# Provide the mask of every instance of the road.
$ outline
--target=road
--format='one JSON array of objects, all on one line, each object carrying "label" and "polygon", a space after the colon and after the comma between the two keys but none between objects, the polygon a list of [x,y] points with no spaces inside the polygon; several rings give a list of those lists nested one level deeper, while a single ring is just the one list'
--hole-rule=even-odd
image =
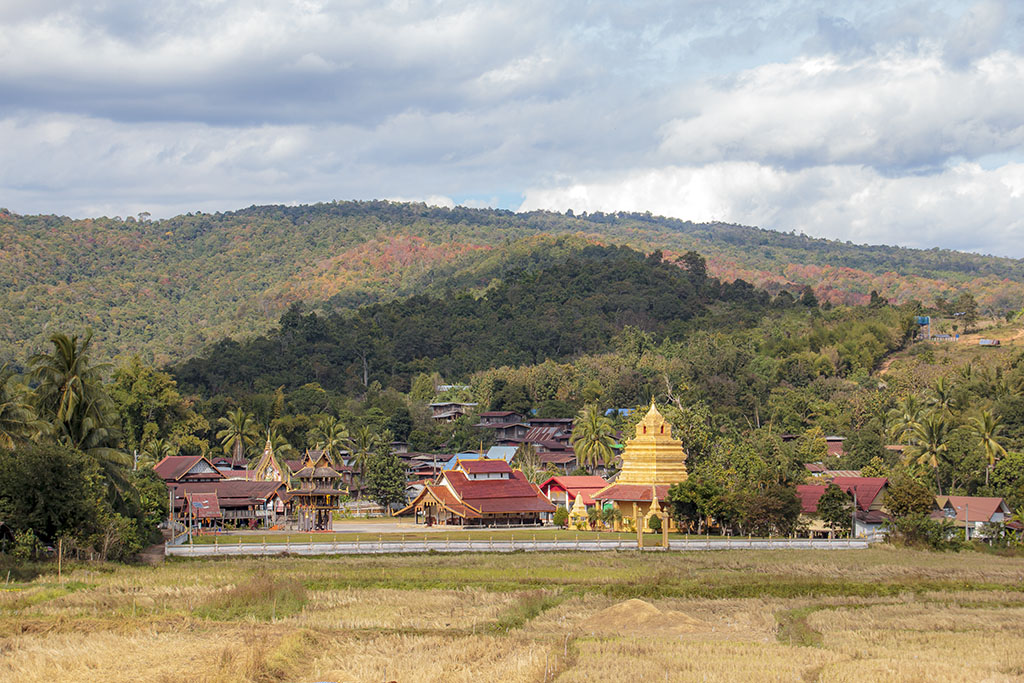
[{"label": "road", "polygon": [[[333,542],[292,544],[272,543],[237,543],[167,546],[166,556],[187,557],[280,555],[278,554],[311,555],[396,554],[434,552],[478,552],[609,551],[616,550],[635,551],[637,547],[635,540],[493,540],[380,540],[374,541]],[[869,547],[869,541],[861,539],[763,539],[713,538],[674,540],[670,542],[670,550],[717,550],[756,549],[764,550],[807,549],[835,550],[862,549]],[[647,547],[647,551],[660,551],[663,549]]]}]

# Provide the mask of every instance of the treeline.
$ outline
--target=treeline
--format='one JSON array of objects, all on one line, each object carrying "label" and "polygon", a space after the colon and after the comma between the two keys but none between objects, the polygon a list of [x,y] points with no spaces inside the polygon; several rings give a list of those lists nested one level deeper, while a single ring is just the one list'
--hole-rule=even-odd
[{"label": "treeline", "polygon": [[294,387],[313,381],[330,390],[354,392],[374,381],[405,391],[416,374],[429,371],[456,378],[495,366],[532,364],[548,359],[560,360],[605,350],[613,336],[627,327],[643,330],[658,339],[682,337],[696,318],[706,315],[713,306],[734,309],[738,317],[756,315],[772,303],[767,294],[739,281],[725,285],[706,275],[703,258],[691,251],[677,263],[666,262],[659,251],[648,256],[624,247],[587,246],[556,264],[511,274],[477,298],[468,292],[453,292],[444,297],[415,296],[408,299],[328,314],[305,313],[298,303],[282,316],[278,330],[243,343],[225,339],[173,371],[183,388],[205,395]]}]

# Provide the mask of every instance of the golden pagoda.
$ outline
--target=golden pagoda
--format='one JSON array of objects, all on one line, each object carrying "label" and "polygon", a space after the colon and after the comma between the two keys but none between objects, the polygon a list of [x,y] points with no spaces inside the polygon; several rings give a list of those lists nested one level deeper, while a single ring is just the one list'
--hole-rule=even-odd
[{"label": "golden pagoda", "polygon": [[[667,500],[668,490],[674,484],[684,481],[688,478],[685,462],[687,457],[681,441],[672,437],[671,425],[666,421],[652,400],[651,407],[635,429],[635,436],[627,442],[621,456],[622,468],[615,482],[594,494],[593,498],[605,505],[610,504],[620,511],[623,519],[643,519],[645,527],[651,513],[659,514],[661,510],[658,500]],[[621,523],[617,523],[617,528],[621,528]]]}]

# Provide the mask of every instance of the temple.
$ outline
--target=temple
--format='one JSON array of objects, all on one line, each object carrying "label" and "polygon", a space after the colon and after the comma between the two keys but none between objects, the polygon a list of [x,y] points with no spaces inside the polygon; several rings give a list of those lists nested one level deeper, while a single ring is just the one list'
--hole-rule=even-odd
[{"label": "temple", "polygon": [[342,476],[334,467],[326,452],[318,450],[307,450],[301,462],[298,470],[292,473],[288,489],[282,496],[288,510],[296,520],[297,528],[302,531],[329,531],[332,527],[332,512],[340,508],[342,497],[349,493],[342,486]]},{"label": "temple", "polygon": [[682,441],[672,438],[671,425],[663,418],[653,401],[645,417],[636,426],[635,436],[626,443],[622,456],[622,468],[615,482],[592,494],[592,498],[604,507],[610,505],[621,512],[622,520],[616,522],[616,529],[621,530],[641,520],[644,529],[649,529],[648,523],[652,515],[663,516],[661,503],[667,499],[668,491],[672,485],[686,480],[688,476],[685,464],[687,456],[682,447]]},{"label": "temple", "polygon": [[504,460],[478,458],[474,459],[457,459],[453,469],[442,472],[437,483],[425,486],[407,507],[395,513],[395,516],[413,515],[416,523],[469,526],[504,525],[527,525],[540,524],[545,517],[555,511],[555,506],[542,494],[537,486],[529,482],[521,471],[512,469]]}]

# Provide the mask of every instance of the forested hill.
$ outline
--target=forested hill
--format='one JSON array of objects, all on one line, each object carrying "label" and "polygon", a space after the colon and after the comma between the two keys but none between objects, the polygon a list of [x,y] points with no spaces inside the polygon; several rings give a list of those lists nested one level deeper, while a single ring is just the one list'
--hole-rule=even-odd
[{"label": "forested hill", "polygon": [[709,274],[727,282],[740,278],[772,293],[811,284],[821,302],[865,304],[872,289],[895,302],[919,299],[930,305],[938,296],[952,298],[959,289],[973,292],[983,311],[1019,310],[1024,304],[1024,262],[948,251],[861,246],[727,224],[698,224],[640,214],[596,214],[576,216],[545,212],[517,214],[503,210],[450,209],[386,202],[339,202],[296,207],[266,206],[219,214],[189,214],[161,221],[104,218],[77,220],[53,216],[20,216],[0,209],[0,362],[42,349],[52,332],[95,328],[95,355],[102,360],[139,352],[158,365],[186,358],[226,336],[242,339],[269,330],[295,300],[332,311],[419,294],[442,295],[449,290],[485,291],[527,264],[559,263],[587,243],[626,244],[647,253],[660,249],[670,261],[690,249],[705,255]]},{"label": "forested hill", "polygon": [[478,298],[466,292],[452,292],[440,298],[425,295],[323,315],[304,312],[298,303],[282,316],[279,329],[242,343],[226,339],[176,369],[175,374],[182,387],[207,396],[217,394],[244,394],[281,386],[292,389],[314,380],[332,391],[351,390],[375,381],[405,389],[413,375],[426,371],[456,377],[503,365],[520,366],[605,351],[613,337],[629,327],[663,337],[682,337],[694,318],[727,309],[755,316],[770,304],[769,294],[741,282],[723,284],[705,274],[701,257],[690,252],[677,264],[664,261],[659,251],[647,256],[630,248],[586,246],[557,264],[526,266]]}]

